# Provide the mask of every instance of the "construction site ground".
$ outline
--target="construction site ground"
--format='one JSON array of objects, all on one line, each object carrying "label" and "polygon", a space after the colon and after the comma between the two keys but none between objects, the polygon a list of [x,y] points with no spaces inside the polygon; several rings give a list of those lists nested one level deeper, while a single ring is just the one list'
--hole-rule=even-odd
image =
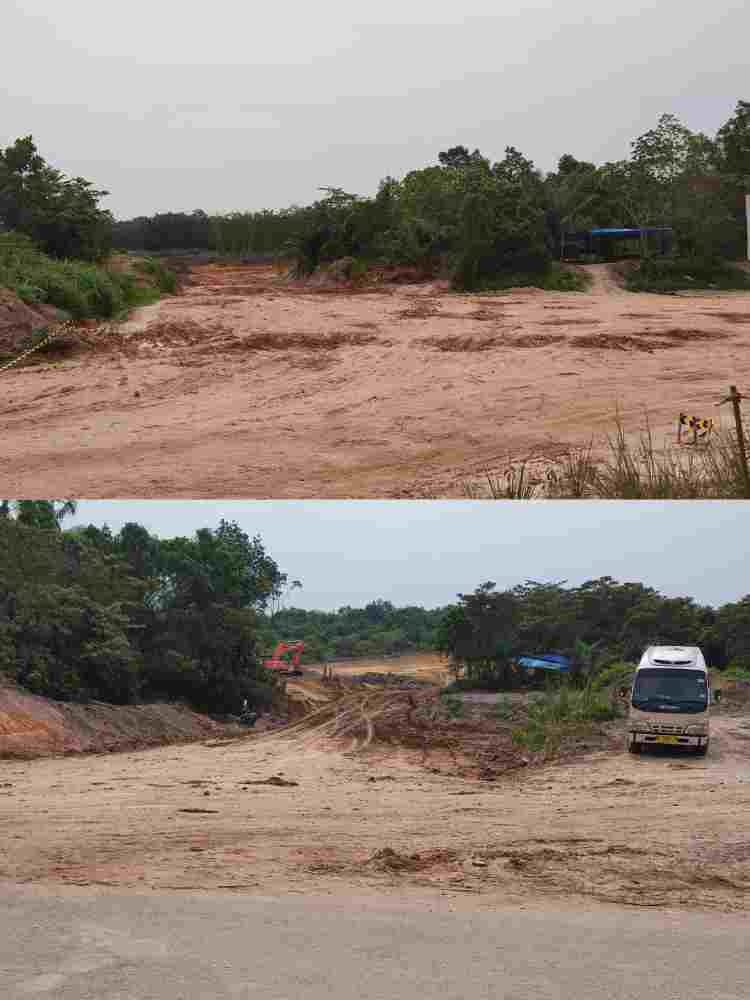
[{"label": "construction site ground", "polygon": [[604,264],[587,268],[593,282],[588,292],[554,293],[525,288],[494,295],[453,294],[443,282],[346,287],[289,282],[266,265],[195,265],[182,293],[138,310],[125,324],[110,328],[83,327],[41,362],[2,372],[4,440],[2,475],[5,491],[13,496],[338,498],[460,496],[486,472],[501,473],[509,461],[532,457],[531,470],[539,476],[572,445],[586,445],[593,435],[602,454],[617,411],[634,440],[647,417],[657,444],[674,442],[679,412],[726,422],[729,416],[715,407],[731,385],[750,388],[750,294],[709,292],[666,296],[625,292]]},{"label": "construction site ground", "polygon": [[[470,899],[478,909],[534,902],[538,904],[622,905],[744,912],[750,900],[750,841],[746,819],[750,805],[750,721],[746,698],[727,696],[712,720],[712,745],[705,759],[664,752],[633,757],[626,753],[623,721],[594,726],[551,755],[531,754],[511,741],[513,722],[496,718],[486,698],[468,698],[461,718],[447,718],[436,688],[410,689],[330,683],[313,674],[289,684],[305,711],[283,730],[226,735],[138,752],[0,761],[0,880],[40,887],[94,887],[98,891],[224,891],[263,896],[290,894],[379,897],[384,900]],[[393,672],[394,664],[383,662],[381,673]],[[403,667],[414,676],[415,663]]]}]

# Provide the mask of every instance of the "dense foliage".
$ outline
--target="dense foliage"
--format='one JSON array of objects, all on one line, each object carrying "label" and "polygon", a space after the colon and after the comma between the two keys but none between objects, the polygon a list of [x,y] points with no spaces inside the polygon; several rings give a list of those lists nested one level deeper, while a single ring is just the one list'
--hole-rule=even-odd
[{"label": "dense foliage", "polygon": [[530,582],[499,592],[490,581],[469,595],[460,595],[459,603],[445,612],[437,637],[437,647],[450,656],[462,685],[508,689],[528,682],[527,674],[515,666],[516,656],[555,652],[571,656],[575,678],[588,680],[621,661],[636,662],[647,645],[659,642],[700,645],[712,667],[723,668],[730,664],[738,668],[750,667],[750,596],[716,609],[698,604],[688,597],[668,598],[640,583],[621,583],[606,577],[576,586]]},{"label": "dense foliage", "polygon": [[284,609],[262,618],[262,633],[269,649],[278,641],[301,640],[305,643],[304,663],[354,657],[385,656],[435,648],[436,632],[443,614],[443,609],[429,610],[414,606],[397,608],[389,601],[380,599],[369,603],[363,608],[344,607],[335,612],[308,611],[294,608]]},{"label": "dense foliage", "polygon": [[27,305],[49,304],[67,312],[73,319],[114,318],[133,307],[157,300],[161,292],[170,293],[176,291],[176,275],[157,260],[128,258],[125,267],[115,267],[112,261],[98,264],[79,260],[59,260],[42,253],[27,236],[17,233],[0,234],[0,287],[12,289]]},{"label": "dense foliage", "polygon": [[69,178],[46,162],[39,153],[31,136],[26,136],[5,149],[0,149],[0,227],[29,236],[45,253],[58,258],[71,258],[90,261],[106,256],[111,246],[113,220],[111,214],[99,207],[99,202],[108,192],[95,189],[90,182],[80,177]]},{"label": "dense foliage", "polygon": [[[457,288],[477,288],[527,284],[551,287],[575,287],[574,278],[551,263],[560,253],[563,233],[600,226],[672,226],[675,238],[675,253],[684,274],[686,261],[694,263],[693,285],[706,271],[706,262],[739,256],[744,250],[744,191],[750,176],[750,103],[742,101],[714,138],[688,130],[674,115],[663,115],[654,127],[633,141],[628,159],[597,165],[564,153],[556,170],[544,176],[523,154],[510,145],[498,162],[460,145],[439,153],[437,164],[408,172],[401,180],[386,176],[374,197],[360,197],[335,187],[321,188],[322,196],[311,205],[278,211],[237,212],[209,217],[203,211],[163,214],[116,224],[117,245],[134,249],[207,249],[238,255],[284,255],[292,258],[299,274],[308,274],[334,260],[350,256],[365,264],[407,265],[451,274]],[[654,250],[644,238],[640,255],[647,261]],[[649,275],[645,270],[640,282],[648,285]]]},{"label": "dense foliage", "polygon": [[258,704],[271,698],[273,684],[261,668],[258,646],[258,616],[284,584],[285,578],[258,538],[249,538],[237,525],[223,520],[215,530],[201,529],[194,536],[159,540],[138,524],[127,524],[118,534],[94,526],[63,531],[59,522],[66,509],[50,501],[21,501],[0,506],[0,669],[33,692],[62,700],[99,700],[123,704],[143,699],[184,699],[197,708],[217,712],[237,712],[244,697]]},{"label": "dense foliage", "polygon": [[398,607],[382,599],[328,613],[279,606],[300,583],[287,580],[258,537],[251,538],[236,524],[222,520],[216,529],[200,529],[193,536],[160,539],[133,522],[116,532],[93,526],[64,530],[63,522],[75,504],[30,500],[0,503],[0,670],[36,693],[63,700],[99,700],[123,704],[148,699],[184,699],[197,708],[217,712],[236,712],[245,697],[258,705],[272,698],[273,682],[261,665],[278,641],[305,641],[307,662],[438,650],[450,657],[460,686],[509,689],[530,683],[528,675],[516,667],[517,656],[556,652],[572,657],[575,681],[592,681],[594,690],[617,680],[652,642],[699,644],[713,668],[731,668],[739,676],[750,669],[750,595],[715,609],[686,597],[668,598],[640,583],[620,583],[607,576],[572,588],[560,583],[527,582],[501,592],[488,582],[446,608]]}]

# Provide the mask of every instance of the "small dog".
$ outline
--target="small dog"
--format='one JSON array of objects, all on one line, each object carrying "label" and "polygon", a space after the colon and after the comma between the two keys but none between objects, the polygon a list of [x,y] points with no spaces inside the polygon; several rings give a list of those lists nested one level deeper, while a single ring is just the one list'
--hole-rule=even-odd
[{"label": "small dog", "polygon": [[680,413],[678,420],[678,431],[677,440],[679,445],[682,440],[682,431],[684,427],[693,430],[693,444],[697,444],[698,438],[709,438],[713,428],[713,421],[709,418],[701,418]]}]

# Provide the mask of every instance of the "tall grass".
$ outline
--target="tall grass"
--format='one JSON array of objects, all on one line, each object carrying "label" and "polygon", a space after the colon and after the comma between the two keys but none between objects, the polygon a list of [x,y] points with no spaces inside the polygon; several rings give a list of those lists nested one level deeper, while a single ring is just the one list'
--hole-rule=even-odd
[{"label": "tall grass", "polygon": [[599,461],[594,458],[592,443],[581,449],[572,449],[547,476],[547,496],[563,499],[589,496],[605,499],[749,499],[744,480],[736,433],[728,430],[715,433],[712,438],[696,447],[689,445],[678,447],[667,445],[661,449],[657,448],[650,426],[644,430],[634,444],[629,440],[622,424],[618,419],[614,435],[608,436],[606,457]]},{"label": "tall grass", "polygon": [[604,457],[597,457],[594,439],[579,447],[572,447],[552,464],[542,481],[530,478],[528,467],[530,459],[524,459],[497,475],[486,474],[486,486],[472,482],[463,484],[464,495],[473,499],[533,499],[543,497],[554,499],[668,499],[683,500],[706,499],[750,499],[745,483],[736,433],[732,430],[717,431],[706,442],[681,446],[666,444],[659,449],[648,425],[635,442],[630,439],[619,417],[615,421],[615,432],[606,438]]},{"label": "tall grass", "polygon": [[[14,233],[0,234],[0,287],[11,288],[27,305],[50,304],[69,313],[73,319],[114,318],[128,309],[154,299],[154,289],[145,287],[134,272],[109,271],[106,267],[75,260],[58,260],[50,258],[37,249],[28,237]],[[176,291],[176,278],[157,261],[143,261],[135,265],[153,279],[154,286],[161,291]]]},{"label": "tall grass", "polygon": [[532,499],[537,496],[541,487],[529,477],[528,460],[522,460],[517,463],[510,463],[502,473],[494,475],[490,473],[485,474],[487,489],[475,483],[469,482],[464,483],[464,495],[469,499],[499,499],[509,500],[518,499]]},{"label": "tall grass", "polygon": [[619,709],[606,693],[595,690],[591,684],[582,690],[565,685],[558,690],[545,693],[529,701],[526,725],[513,731],[512,739],[517,745],[524,746],[533,751],[556,749],[567,737],[580,734],[590,729],[591,724],[616,719],[619,715]]}]

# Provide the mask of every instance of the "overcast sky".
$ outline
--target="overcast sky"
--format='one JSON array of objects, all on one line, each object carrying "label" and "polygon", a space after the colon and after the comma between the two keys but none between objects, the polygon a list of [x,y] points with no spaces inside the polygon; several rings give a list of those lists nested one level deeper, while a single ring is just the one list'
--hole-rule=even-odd
[{"label": "overcast sky", "polygon": [[599,162],[626,156],[630,140],[652,126],[661,112],[677,113],[691,128],[713,133],[747,94],[749,8],[745,0],[717,0],[708,5],[675,0],[469,0],[381,0],[370,4],[333,0],[255,4],[224,0],[193,4],[175,0],[132,0],[119,4],[74,0],[1,0],[2,82],[0,101],[0,146],[32,132],[45,159],[72,175],[79,174],[113,193],[105,203],[119,217],[201,208],[209,212],[284,206],[312,201],[318,186],[331,185],[362,194],[374,193],[379,179],[434,162],[439,151],[459,142],[497,159],[512,144],[549,171],[564,151]]},{"label": "overcast sky", "polygon": [[329,610],[346,605],[359,606],[380,597],[399,605],[443,606],[489,579],[503,589],[529,579],[547,582],[567,580],[572,586],[607,574],[621,581],[640,581],[670,596],[686,595],[715,606],[750,594],[750,502],[526,502],[514,503],[456,501],[163,501],[81,501],[76,518],[65,523],[107,524],[116,531],[127,521],[137,521],[159,536],[190,535],[200,527],[216,528],[221,518],[236,520],[249,535],[259,534],[282,570],[303,582],[303,590],[293,593],[293,604],[301,608]]}]

